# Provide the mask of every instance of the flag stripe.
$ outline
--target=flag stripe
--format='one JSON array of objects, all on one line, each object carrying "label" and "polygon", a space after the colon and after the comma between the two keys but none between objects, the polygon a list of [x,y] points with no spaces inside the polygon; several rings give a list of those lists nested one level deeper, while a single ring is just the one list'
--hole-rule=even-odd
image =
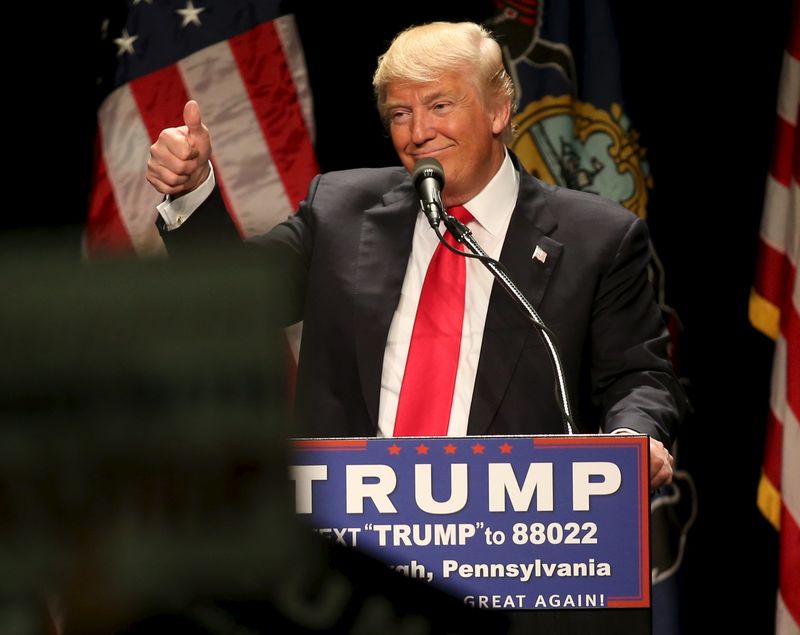
[{"label": "flag stripe", "polygon": [[189,93],[200,103],[204,120],[211,131],[214,163],[217,182],[227,190],[227,204],[245,238],[263,233],[290,214],[291,207],[282,182],[265,142],[236,61],[226,41],[193,54],[178,63]]},{"label": "flag stripe", "polygon": [[103,102],[98,112],[98,122],[102,137],[102,151],[108,172],[108,177],[114,191],[121,220],[137,252],[141,254],[163,253],[164,247],[154,223],[157,212],[155,208],[162,198],[154,189],[146,185],[146,164],[149,154],[150,136],[139,114],[139,110],[128,84],[116,90]]},{"label": "flag stripe", "polygon": [[130,252],[133,248],[129,235],[121,218],[116,202],[112,185],[108,177],[107,167],[101,150],[102,146],[102,130],[98,128],[95,138],[95,155],[94,177],[87,221],[87,230],[84,235],[84,242],[83,249],[86,254],[117,251]]},{"label": "flag stripe", "polygon": [[780,594],[779,593],[777,603],[775,635],[800,635],[800,628],[787,609]]},{"label": "flag stripe", "polygon": [[183,80],[176,66],[171,65],[154,72],[143,76],[134,80],[129,83],[130,89],[138,108],[151,143],[156,141],[162,129],[183,124],[182,114],[184,106],[189,97],[184,86]]},{"label": "flag stripe", "polygon": [[[779,570],[780,574],[779,595],[786,614],[777,618],[786,622],[783,630],[777,628],[776,633],[783,634],[794,633],[800,620],[800,609],[798,596],[800,563],[798,523],[800,516],[800,438],[800,423],[797,416],[797,403],[790,400],[797,397],[792,375],[800,361],[797,351],[797,339],[793,344],[787,341],[786,335],[795,338],[800,337],[796,308],[790,305],[782,313],[783,330],[776,343],[773,369],[771,406],[776,424],[767,440],[768,445],[764,463],[765,475],[779,469],[779,476],[770,478],[780,496],[780,553]],[[759,499],[759,507],[768,511],[767,518],[774,522],[770,515],[775,513],[774,506],[776,501],[769,501],[768,488],[759,489],[759,496],[764,495],[764,500]],[[794,316],[785,319],[786,313]],[[797,285],[793,292],[799,292]],[[780,444],[777,452],[774,446]]]},{"label": "flag stripe", "polygon": [[[794,417],[798,418],[800,411],[800,313],[794,301],[781,313],[781,329],[787,344],[787,368],[786,372],[787,380],[787,390],[786,397],[787,403]],[[793,287],[796,296],[800,290],[797,279]],[[798,472],[798,483],[800,483],[800,472]],[[795,510],[800,513],[800,506]],[[798,465],[800,470],[800,461]],[[800,445],[800,437],[798,441]]]},{"label": "flag stripe", "polygon": [[777,115],[792,126],[796,126],[798,119],[798,94],[800,94],[800,58],[797,54],[792,55],[787,51],[784,55],[780,78],[779,91],[777,105]]},{"label": "flag stripe", "polygon": [[272,22],[267,22],[230,40],[231,51],[236,60],[269,150],[283,183],[292,208],[296,207],[304,197],[309,182],[317,170],[312,146],[298,102],[293,80],[284,55],[281,41]]},{"label": "flag stripe", "polygon": [[793,160],[795,140],[795,126],[779,116],[776,119],[776,133],[775,142],[770,173],[782,186],[789,188],[792,177]]},{"label": "flag stripe", "polygon": [[775,249],[783,253],[792,246],[786,244],[787,231],[791,235],[793,224],[797,222],[797,218],[792,209],[792,199],[800,200],[796,181],[792,181],[792,187],[788,188],[782,185],[772,177],[768,175],[765,192],[764,213],[761,224],[761,238],[766,241]]},{"label": "flag stripe", "polygon": [[[179,64],[174,67],[180,80],[180,84],[184,87],[183,94],[184,94],[183,101],[176,113],[175,121],[180,121],[182,124],[182,112],[186,101],[190,98],[197,100],[194,94],[189,95],[189,83],[194,77],[187,78],[184,74],[183,69],[188,67],[186,64],[182,65]],[[235,212],[235,209],[230,198],[230,194],[224,180],[217,178],[216,183],[228,211],[240,235],[243,235],[243,229]],[[212,155],[210,161],[214,167],[215,175],[217,172],[216,159],[213,153],[213,144],[212,147]],[[208,125],[201,106],[201,119],[205,125]],[[197,53],[198,57],[202,57],[201,53]],[[168,124],[162,127],[167,127]]]},{"label": "flag stripe", "polygon": [[[794,196],[796,201],[799,200],[796,195],[796,189],[798,184],[800,184],[800,128],[795,124],[794,133],[794,138],[793,145],[794,149],[793,164],[793,168],[792,172],[794,180],[793,179],[794,188],[790,182],[790,187]],[[797,107],[800,112],[800,103]],[[800,86],[798,86],[798,91],[800,91]]]},{"label": "flag stripe", "polygon": [[781,478],[782,499],[785,506],[794,517],[796,523],[800,516],[800,416],[800,359],[800,319],[795,311],[788,311],[793,315],[788,321],[791,327],[787,330],[786,349],[786,358],[785,406],[781,413],[781,420],[784,428],[782,440],[783,446]]},{"label": "flag stripe", "polygon": [[[313,99],[304,54],[294,18],[292,15],[284,15],[274,21],[276,31],[281,41],[281,45],[290,70],[303,117],[312,145],[316,137],[316,131],[314,118]],[[313,161],[316,165],[316,157]]]},{"label": "flag stripe", "polygon": [[785,606],[795,623],[795,629],[800,622],[800,529],[796,520],[797,517],[784,508],[781,518],[780,544],[781,558],[779,573],[780,594]]},{"label": "flag stripe", "polygon": [[758,266],[754,286],[756,292],[764,299],[779,308],[785,301],[796,278],[796,269],[788,257],[778,251],[762,239],[759,243]]},{"label": "flag stripe", "polygon": [[[763,473],[775,490],[780,491],[781,481],[781,460],[783,427],[781,421],[776,417],[774,412],[770,409],[767,425],[767,433],[765,443]],[[772,516],[777,523],[779,516],[779,509],[775,509]]]},{"label": "flag stripe", "polygon": [[794,487],[795,483],[800,485],[800,425],[797,417],[787,399],[788,366],[795,360],[787,360],[788,347],[786,339],[781,335],[776,342],[771,382],[772,391],[770,401],[771,414],[782,429],[782,433],[774,437],[780,441],[782,448],[777,452],[769,448],[770,452],[766,457],[774,462],[780,461],[780,477],[774,477],[774,467],[765,465],[765,471],[773,480],[773,484],[782,491],[783,502],[796,517],[800,519],[800,488]]}]

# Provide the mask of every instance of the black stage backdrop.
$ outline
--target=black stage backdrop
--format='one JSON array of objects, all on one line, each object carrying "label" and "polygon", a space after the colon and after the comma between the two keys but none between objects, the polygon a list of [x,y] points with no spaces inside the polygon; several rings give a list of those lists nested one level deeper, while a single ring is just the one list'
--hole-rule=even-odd
[{"label": "black stage backdrop", "polygon": [[[622,34],[623,65],[638,84],[627,107],[643,139],[655,181],[647,218],[667,275],[667,298],[685,324],[685,360],[695,412],[681,434],[680,460],[695,476],[699,500],[699,516],[689,535],[681,585],[684,606],[693,615],[711,619],[720,632],[735,630],[745,612],[758,633],[772,632],[778,539],[755,505],[767,411],[772,345],[747,322],[747,301],[754,270],[759,223],[774,126],[778,76],[789,18],[789,0],[774,0],[734,11],[729,3],[708,1],[686,5],[620,0],[614,3],[625,18]],[[4,120],[6,205],[1,215],[6,231],[49,227],[73,241],[78,255],[80,227],[86,214],[94,131],[96,40],[106,3],[85,3],[77,14],[63,7],[7,9],[6,32],[14,30],[22,42],[6,53],[6,89],[3,100],[11,110]],[[370,80],[376,58],[397,31],[410,24],[439,19],[486,19],[495,9],[492,1],[373,3],[295,2],[294,6],[314,93],[318,134],[316,149],[322,171],[397,163],[373,107]],[[697,623],[686,632],[701,632]]]}]

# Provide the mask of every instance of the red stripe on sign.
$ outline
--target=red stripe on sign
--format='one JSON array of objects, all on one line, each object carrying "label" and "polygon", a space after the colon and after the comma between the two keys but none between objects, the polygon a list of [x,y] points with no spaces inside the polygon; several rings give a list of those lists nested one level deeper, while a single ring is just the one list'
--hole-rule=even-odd
[{"label": "red stripe on sign", "polygon": [[785,605],[796,623],[800,623],[800,566],[800,528],[797,520],[793,517],[786,505],[782,506],[780,536],[779,588]]},{"label": "red stripe on sign", "polygon": [[303,118],[294,83],[284,55],[280,39],[272,22],[266,22],[228,41],[238,65],[266,142],[291,204],[294,209],[305,196],[308,185],[318,169],[311,141]]},{"label": "red stripe on sign", "polygon": [[783,427],[781,421],[776,417],[774,412],[771,409],[768,416],[763,461],[763,474],[777,491],[780,491],[781,481],[781,467]]},{"label": "red stripe on sign", "polygon": [[781,309],[791,296],[791,291],[796,272],[788,257],[768,244],[764,240],[760,240],[758,254],[756,275],[754,283],[754,288],[759,295],[775,306]]},{"label": "red stripe on sign", "polygon": [[540,446],[553,447],[557,447],[561,446],[566,447],[570,447],[574,445],[583,445],[587,443],[587,439],[586,436],[574,435],[576,436],[551,435],[546,436],[532,438],[534,447]]},{"label": "red stripe on sign", "polygon": [[[131,81],[129,85],[152,143],[156,140],[163,129],[185,125],[183,119],[183,111],[186,103],[190,98],[185,86],[182,75],[176,65],[172,65]],[[217,184],[230,215],[241,236],[242,230],[229,198],[224,184],[219,177],[219,172],[215,170]]]},{"label": "red stripe on sign", "polygon": [[133,246],[129,235],[120,215],[109,178],[102,150],[102,130],[98,127],[95,140],[93,180],[91,197],[85,232],[85,241],[87,254],[91,256],[112,253],[129,253],[133,251]]},{"label": "red stripe on sign", "polygon": [[771,175],[780,183],[788,188],[790,184],[794,159],[795,137],[795,126],[777,115],[774,146],[770,171]]},{"label": "red stripe on sign", "polygon": [[293,440],[291,443],[295,450],[329,450],[333,451],[350,450],[366,450],[369,442],[365,439],[348,440],[332,439],[312,439],[310,440]]}]

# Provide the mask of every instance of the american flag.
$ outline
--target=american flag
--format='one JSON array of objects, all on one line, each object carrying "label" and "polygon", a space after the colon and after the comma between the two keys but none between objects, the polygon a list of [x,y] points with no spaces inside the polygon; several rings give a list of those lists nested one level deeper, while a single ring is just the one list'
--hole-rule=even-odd
[{"label": "american flag", "polygon": [[263,233],[287,217],[296,207],[318,169],[313,147],[314,130],[312,104],[304,57],[293,17],[279,14],[279,0],[132,0],[122,24],[103,23],[103,36],[115,56],[112,90],[99,107],[92,192],[84,240],[85,252],[132,251],[143,256],[164,251],[154,223],[161,196],[144,180],[149,148],[163,128],[182,125],[182,110],[187,99],[196,99],[212,135],[212,157],[216,178],[236,226],[244,238]]},{"label": "american flag", "polygon": [[750,319],[754,326],[775,340],[775,347],[771,385],[770,410],[762,475],[758,493],[758,505],[764,515],[780,532],[779,584],[775,631],[777,635],[797,635],[800,631],[800,279],[797,275],[800,247],[800,117],[800,0],[794,0],[792,11],[791,32],[784,56],[777,107],[777,122],[774,152],[768,177],[760,234],[758,267],[750,302]]}]

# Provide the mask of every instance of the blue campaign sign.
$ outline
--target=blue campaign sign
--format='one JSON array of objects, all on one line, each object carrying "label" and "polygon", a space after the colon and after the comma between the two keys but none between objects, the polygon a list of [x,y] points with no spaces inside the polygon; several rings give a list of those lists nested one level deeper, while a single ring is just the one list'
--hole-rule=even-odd
[{"label": "blue campaign sign", "polygon": [[319,534],[367,553],[411,577],[420,578],[479,607],[509,609],[650,607],[648,441],[646,436],[594,435],[590,436],[545,436],[295,440],[291,478],[295,486],[296,509]]}]

